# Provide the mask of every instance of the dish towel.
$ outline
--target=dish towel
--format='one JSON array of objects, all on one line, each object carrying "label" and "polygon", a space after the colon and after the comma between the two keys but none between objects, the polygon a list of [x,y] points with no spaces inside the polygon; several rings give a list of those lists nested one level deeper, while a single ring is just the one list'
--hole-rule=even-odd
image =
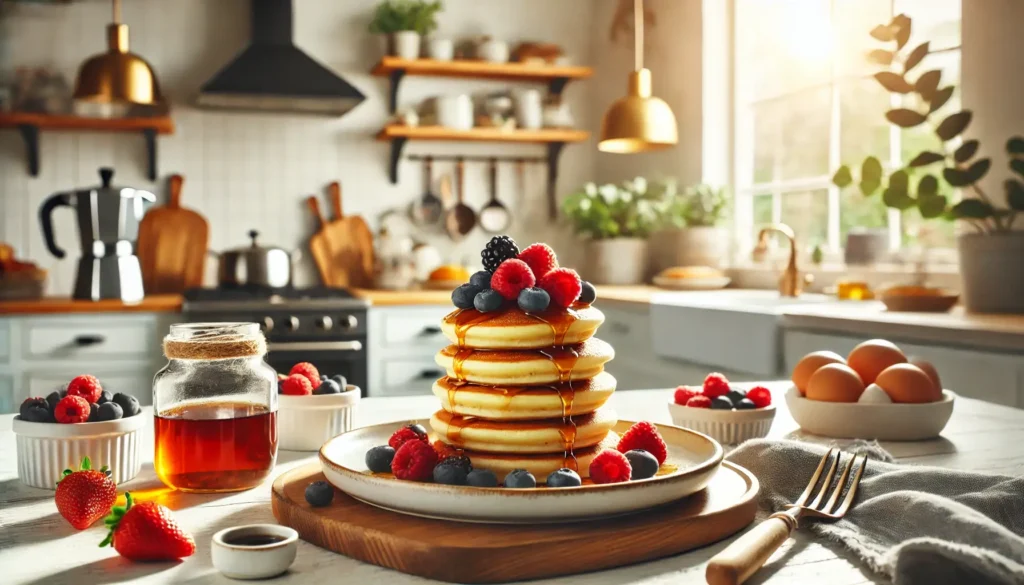
[{"label": "dish towel", "polygon": [[[893,458],[876,444],[859,441],[843,447],[845,453],[865,453],[870,456],[854,505],[842,520],[834,522],[806,520],[799,527],[847,547],[873,570],[891,578],[896,585],[1024,585],[1024,479],[930,467],[893,463]],[[751,440],[738,447],[726,458],[750,470],[761,482],[760,507],[774,513],[801,495],[826,450],[824,446],[784,440]]]}]

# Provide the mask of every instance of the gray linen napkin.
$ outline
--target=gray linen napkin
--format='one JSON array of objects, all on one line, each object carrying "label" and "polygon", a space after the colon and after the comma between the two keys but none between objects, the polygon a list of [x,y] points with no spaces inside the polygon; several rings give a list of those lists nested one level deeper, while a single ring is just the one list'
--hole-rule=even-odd
[{"label": "gray linen napkin", "polygon": [[[896,585],[1024,584],[1024,479],[930,467],[894,464],[890,455],[875,444],[858,442],[843,448],[846,453],[867,453],[870,457],[853,507],[840,522],[804,521],[800,528],[841,544],[861,558],[872,570],[890,577]],[[761,481],[760,506],[774,512],[798,498],[826,450],[824,446],[784,440],[751,440],[734,450],[727,458],[751,471]]]}]

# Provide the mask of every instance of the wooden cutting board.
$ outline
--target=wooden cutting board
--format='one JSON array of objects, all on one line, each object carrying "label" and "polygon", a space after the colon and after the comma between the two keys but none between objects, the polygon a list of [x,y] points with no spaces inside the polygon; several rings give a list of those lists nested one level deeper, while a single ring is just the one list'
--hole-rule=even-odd
[{"label": "wooden cutting board", "polygon": [[180,293],[187,289],[201,287],[207,250],[209,227],[205,218],[195,211],[182,207],[180,203],[183,176],[175,174],[168,178],[169,199],[166,205],[148,210],[140,224],[136,252],[140,262],[145,294]]},{"label": "wooden cutting board", "polygon": [[678,502],[632,515],[584,522],[541,525],[501,525],[452,522],[406,515],[370,506],[336,490],[332,505],[313,509],[303,498],[308,483],[325,479],[318,461],[281,474],[272,485],[272,505],[274,516],[282,524],[294,528],[305,541],[359,560],[422,577],[460,583],[496,583],[582,573],[636,563],[674,555],[718,541],[738,532],[753,521],[757,506],[758,481],[746,470],[726,461],[705,490]]},{"label": "wooden cutting board", "polygon": [[324,285],[335,287],[371,288],[374,280],[374,258],[373,235],[366,223],[360,216],[345,216],[343,212],[340,183],[334,182],[328,186],[328,194],[334,216],[328,221],[319,210],[319,206],[312,197],[306,201],[320,222],[320,230],[311,238],[310,249]]}]

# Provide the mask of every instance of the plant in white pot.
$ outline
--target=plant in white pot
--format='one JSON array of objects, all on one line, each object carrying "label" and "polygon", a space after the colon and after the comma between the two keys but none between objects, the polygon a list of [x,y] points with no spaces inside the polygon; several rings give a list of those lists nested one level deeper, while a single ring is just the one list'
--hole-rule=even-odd
[{"label": "plant in white pot", "polygon": [[584,272],[588,280],[597,284],[625,285],[642,283],[646,275],[648,260],[647,238],[659,219],[659,210],[665,201],[666,183],[649,183],[642,176],[619,184],[606,184],[599,186],[593,183],[586,184],[580,191],[569,196],[563,204],[563,210],[577,235],[586,241]]},{"label": "plant in white pot", "polygon": [[[879,25],[870,32],[879,41],[895,43],[894,51],[876,49],[868,55],[872,60],[890,68],[875,74],[875,78],[887,91],[905,96],[904,106],[885,112],[889,122],[904,129],[930,124],[942,147],[936,151],[926,150],[914,157],[906,166],[886,176],[880,161],[872,156],[864,160],[860,169],[859,190],[866,197],[880,192],[887,207],[905,211],[915,209],[925,218],[964,222],[975,230],[958,236],[959,259],[965,306],[971,312],[1024,313],[1024,232],[1013,230],[1018,213],[1024,210],[1024,137],[1011,137],[1005,145],[1012,174],[1003,183],[1005,207],[979,185],[990,169],[992,159],[975,157],[979,150],[979,140],[957,140],[970,124],[972,112],[965,109],[934,121],[934,113],[949,100],[955,88],[951,84],[940,88],[941,70],[931,70],[908,79],[913,70],[929,53],[929,42],[924,42],[908,52],[903,51],[910,37],[911,19],[901,13],[886,25]],[[842,166],[833,177],[833,183],[842,188],[852,185],[854,178],[848,166]],[[937,175],[941,176],[949,187],[964,189],[964,198],[953,205]]]},{"label": "plant in white pot", "polygon": [[726,189],[702,184],[689,187],[678,193],[667,193],[660,215],[660,228],[652,234],[650,241],[652,269],[656,273],[673,266],[707,266],[720,268],[728,257],[729,231],[722,226],[727,216],[729,199]]},{"label": "plant in white pot", "polygon": [[387,42],[387,53],[405,59],[419,59],[422,38],[437,28],[436,15],[444,8],[439,0],[432,1],[420,0],[386,0],[377,6],[369,26],[369,31],[374,34],[384,34]]}]

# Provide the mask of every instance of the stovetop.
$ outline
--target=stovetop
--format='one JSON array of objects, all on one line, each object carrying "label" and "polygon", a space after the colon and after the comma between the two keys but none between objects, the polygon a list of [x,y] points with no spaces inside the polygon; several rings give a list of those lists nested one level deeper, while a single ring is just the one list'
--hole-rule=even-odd
[{"label": "stovetop", "polygon": [[348,289],[332,288],[320,286],[307,288],[279,288],[257,287],[221,288],[212,289],[206,288],[191,289],[184,292],[184,310],[189,311],[220,310],[226,309],[239,310],[259,310],[278,309],[282,310],[357,309],[369,307],[369,301],[355,297]]}]

